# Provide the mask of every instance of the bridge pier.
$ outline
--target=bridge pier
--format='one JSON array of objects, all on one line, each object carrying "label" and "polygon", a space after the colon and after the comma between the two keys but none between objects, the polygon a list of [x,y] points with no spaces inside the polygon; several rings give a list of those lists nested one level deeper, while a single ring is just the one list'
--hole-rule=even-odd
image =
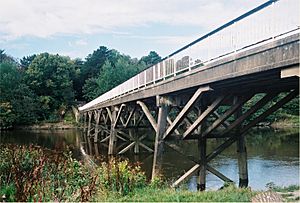
[{"label": "bridge pier", "polygon": [[[238,161],[239,179],[239,187],[248,187],[248,171],[247,156],[247,152],[245,138],[244,136],[240,134],[241,129],[241,125],[238,125],[236,130],[238,138],[236,142],[237,146],[237,157]],[[238,119],[242,114],[242,106],[238,107],[235,114],[235,119]],[[238,104],[241,99],[240,97],[236,96],[233,99],[233,106],[237,104]]]},{"label": "bridge pier", "polygon": [[92,122],[92,117],[93,113],[94,112],[90,111],[88,113],[88,125],[87,132],[87,136],[90,137],[91,126]]},{"label": "bridge pier", "polygon": [[163,97],[159,97],[159,101],[157,105],[158,107],[158,119],[156,127],[156,134],[154,148],[153,166],[152,169],[152,177],[151,175],[152,180],[157,176],[159,176],[161,169],[163,150],[164,152],[164,143],[163,136],[166,130],[167,126],[167,121],[169,110],[169,105],[166,98]]},{"label": "bridge pier", "polygon": [[112,155],[115,154],[116,143],[117,139],[117,132],[116,128],[117,108],[113,106],[111,109],[107,108],[108,114],[110,115],[111,121],[111,127],[110,131],[109,142],[108,155]]},{"label": "bridge pier", "polygon": [[87,128],[87,113],[86,111],[83,115],[83,131],[86,132]]},{"label": "bridge pier", "polygon": [[201,191],[204,191],[206,187],[206,174],[207,166],[206,155],[206,151],[207,139],[205,138],[199,138],[198,141],[198,146],[200,154],[200,159],[199,164],[200,162],[200,168],[198,172],[197,189]]}]

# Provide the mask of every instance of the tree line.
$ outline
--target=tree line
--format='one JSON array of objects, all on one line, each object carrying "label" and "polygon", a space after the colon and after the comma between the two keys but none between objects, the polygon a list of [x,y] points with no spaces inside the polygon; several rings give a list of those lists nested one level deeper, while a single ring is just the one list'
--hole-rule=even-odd
[{"label": "tree line", "polygon": [[148,67],[160,61],[161,57],[153,50],[146,56],[137,59],[121,53],[116,50],[108,48],[104,46],[100,46],[97,50],[87,56],[84,60],[78,59],[72,59],[69,57],[56,54],[42,53],[24,57],[18,61],[4,52],[4,50],[0,50],[0,128],[10,127],[16,125],[30,124],[42,121],[55,122],[61,120],[65,113],[72,105],[76,105],[80,102],[86,102],[91,100],[108,91]]},{"label": "tree line", "polygon": [[[97,50],[87,56],[84,60],[78,59],[72,59],[67,56],[63,56],[56,54],[43,53],[27,56],[18,61],[5,53],[5,51],[0,49],[0,129],[19,125],[37,123],[42,121],[51,122],[56,122],[62,120],[65,114],[72,105],[76,105],[81,102],[84,103],[92,100],[132,77],[141,71],[150,66],[158,62],[162,59],[155,51],[151,51],[148,55],[137,59],[121,53],[116,50],[108,48],[104,46],[100,46]],[[299,123],[299,97],[297,97],[274,114],[268,117],[266,121],[271,123],[279,119],[283,120],[287,118],[297,124]],[[277,100],[283,97],[286,94],[281,94],[254,115],[255,117]],[[245,106],[254,104],[264,95],[262,94],[257,94]],[[225,109],[219,108],[220,113],[224,113]]]}]

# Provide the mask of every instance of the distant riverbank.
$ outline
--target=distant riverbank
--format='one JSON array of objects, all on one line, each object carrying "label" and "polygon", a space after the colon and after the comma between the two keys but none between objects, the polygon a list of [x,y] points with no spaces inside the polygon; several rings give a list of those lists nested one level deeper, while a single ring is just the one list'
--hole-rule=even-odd
[{"label": "distant riverbank", "polygon": [[56,129],[54,130],[75,129],[80,128],[80,125],[75,123],[66,122],[62,122],[50,123],[44,122],[36,124],[28,125],[15,126],[14,129],[27,130],[45,130]]}]

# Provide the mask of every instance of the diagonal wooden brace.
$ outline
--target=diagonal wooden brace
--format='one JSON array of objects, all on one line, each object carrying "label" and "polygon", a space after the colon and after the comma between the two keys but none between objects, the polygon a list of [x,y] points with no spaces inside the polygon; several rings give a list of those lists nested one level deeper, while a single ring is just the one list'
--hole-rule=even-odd
[{"label": "diagonal wooden brace", "polygon": [[198,88],[198,89],[190,99],[185,106],[180,112],[178,115],[166,131],[163,136],[163,140],[164,139],[170,134],[174,131],[184,118],[189,111],[193,106],[194,104],[199,98],[204,93],[208,91],[213,90],[208,86],[204,86],[206,87],[202,87]]},{"label": "diagonal wooden brace", "polygon": [[120,107],[118,112],[117,115],[116,119],[113,125],[114,129],[115,128],[120,118],[121,114],[122,111],[125,106],[125,104],[122,104]]},{"label": "diagonal wooden brace", "polygon": [[184,139],[192,133],[210,114],[214,112],[216,108],[218,108],[220,104],[225,98],[225,96],[223,95],[221,95],[199,116],[196,120],[187,130],[183,135],[183,139]]},{"label": "diagonal wooden brace", "polygon": [[219,118],[205,130],[201,136],[204,137],[205,137],[215,129],[219,126],[229,117],[237,110],[246,102],[254,95],[249,95],[249,96],[242,98],[239,102],[235,104],[221,116],[219,116]]},{"label": "diagonal wooden brace", "polygon": [[127,127],[131,119],[134,114],[136,107],[134,106],[131,110],[127,119],[127,120],[124,125],[125,129]]},{"label": "diagonal wooden brace", "polygon": [[149,121],[151,125],[155,131],[156,133],[157,131],[157,123],[151,114],[148,108],[145,104],[146,103],[140,102],[142,101],[137,101],[137,104],[141,106],[142,109]]}]

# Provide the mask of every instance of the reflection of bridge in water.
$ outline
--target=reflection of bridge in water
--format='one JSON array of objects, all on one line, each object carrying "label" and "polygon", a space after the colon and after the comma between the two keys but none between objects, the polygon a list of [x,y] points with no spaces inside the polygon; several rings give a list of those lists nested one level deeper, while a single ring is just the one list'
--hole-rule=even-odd
[{"label": "reflection of bridge in water", "polygon": [[[271,0],[200,38],[165,58],[159,63],[154,65],[92,101],[79,108],[84,119],[85,129],[88,135],[93,137],[95,142],[107,143],[108,154],[121,154],[133,149],[135,154],[143,150],[154,152],[152,178],[159,173],[164,144],[181,153],[181,149],[171,140],[183,141],[189,139],[198,139],[199,152],[197,156],[191,159],[196,163],[172,185],[175,186],[197,171],[199,177],[198,184],[200,190],[205,190],[206,170],[227,182],[232,182],[229,178],[210,166],[209,162],[232,144],[237,142],[237,155],[239,170],[239,186],[248,186],[247,153],[244,138],[246,132],[261,121],[298,95],[299,75],[299,0]],[[140,136],[135,132],[144,128],[153,128],[155,133],[154,149],[144,143],[148,135]],[[223,143],[210,152],[206,148],[207,139],[223,139]],[[256,102],[251,102],[253,97],[258,94],[264,95]],[[121,147],[120,143],[127,143],[129,140],[129,145]]]}]

